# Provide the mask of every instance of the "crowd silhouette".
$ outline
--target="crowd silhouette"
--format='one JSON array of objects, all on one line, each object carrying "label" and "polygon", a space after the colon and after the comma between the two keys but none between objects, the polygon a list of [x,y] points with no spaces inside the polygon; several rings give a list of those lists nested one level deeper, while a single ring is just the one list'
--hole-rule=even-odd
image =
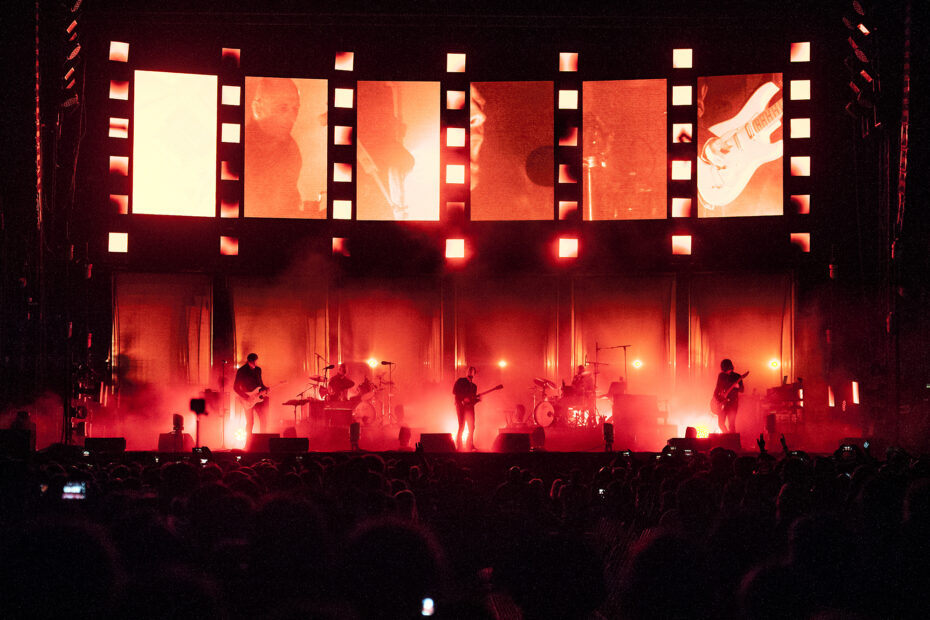
[{"label": "crowd silhouette", "polygon": [[[785,450],[774,457],[761,443],[761,452],[741,455],[718,448],[707,454],[493,454],[429,455],[421,452],[309,454],[268,458],[231,454],[155,462],[155,454],[73,459],[38,455],[30,461],[0,460],[0,572],[0,614],[6,618],[416,618],[624,618],[924,618],[928,595],[924,576],[930,553],[930,460],[892,448],[880,459],[856,447],[818,456]],[[85,499],[62,499],[76,486],[84,489]]]}]

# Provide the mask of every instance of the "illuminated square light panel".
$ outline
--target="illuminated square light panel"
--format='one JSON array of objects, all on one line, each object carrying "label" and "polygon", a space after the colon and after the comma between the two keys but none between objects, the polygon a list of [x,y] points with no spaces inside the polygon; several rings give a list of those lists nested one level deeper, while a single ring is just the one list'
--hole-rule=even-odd
[{"label": "illuminated square light panel", "polygon": [[689,85],[672,86],[672,105],[677,106],[687,106],[692,104],[692,87]]},{"label": "illuminated square light panel", "polygon": [[693,140],[693,123],[673,123],[672,128],[672,143],[691,143]]},{"label": "illuminated square light panel", "polygon": [[110,203],[118,214],[124,215],[129,213],[129,196],[124,194],[116,195],[118,194],[110,194],[109,197]]},{"label": "illuminated square light panel", "polygon": [[122,176],[128,176],[129,172],[129,158],[125,156],[110,156],[109,161],[109,170],[111,174]]},{"label": "illuminated square light panel", "polygon": [[110,41],[109,50],[109,60],[116,62],[127,62],[129,53],[129,42]]},{"label": "illuminated square light panel", "polygon": [[462,53],[447,53],[447,72],[452,73],[464,73],[466,66],[466,54]]},{"label": "illuminated square light panel", "polygon": [[577,179],[573,173],[570,165],[566,164],[559,164],[559,183],[564,184],[568,184],[577,183]]},{"label": "illuminated square light panel", "polygon": [[689,48],[680,48],[678,49],[673,49],[673,68],[693,68],[693,50]]},{"label": "illuminated square light panel", "polygon": [[810,118],[790,118],[790,137],[793,139],[801,139],[810,138]]},{"label": "illuminated square light panel", "polygon": [[564,110],[573,110],[578,109],[578,90],[558,90],[558,108]]},{"label": "illuminated square light panel", "polygon": [[234,62],[237,67],[239,66],[241,57],[241,50],[238,48],[222,48],[222,52],[221,55],[223,60],[229,60]]},{"label": "illuminated square light panel", "polygon": [[574,147],[578,145],[578,135],[579,131],[577,126],[571,126],[566,129],[559,139],[559,146]]},{"label": "illuminated square light panel", "polygon": [[225,143],[240,143],[240,134],[241,126],[237,123],[222,123],[221,128],[221,141]]},{"label": "illuminated square light panel", "polygon": [[559,53],[559,72],[578,72],[578,60],[579,56],[578,53],[566,52]]},{"label": "illuminated square light panel", "polygon": [[221,100],[223,105],[232,106],[239,106],[241,103],[241,87],[228,85],[223,85],[221,89]]},{"label": "illuminated square light panel", "polygon": [[333,255],[350,256],[350,253],[348,247],[347,239],[342,237],[332,237],[332,249]]},{"label": "illuminated square light panel", "polygon": [[349,109],[353,108],[354,104],[354,90],[345,88],[334,88],[334,106],[338,108]]},{"label": "illuminated square light panel", "polygon": [[808,156],[792,156],[790,159],[790,166],[791,176],[805,177],[810,176],[811,158]]},{"label": "illuminated square light panel", "polygon": [[790,62],[810,62],[811,45],[810,42],[792,42],[790,48]]},{"label": "illuminated square light panel", "polygon": [[238,181],[240,177],[237,171],[232,166],[229,161],[223,160],[221,163],[221,180],[226,181]]},{"label": "illuminated square light panel", "polygon": [[790,233],[790,240],[791,244],[796,246],[801,249],[802,252],[809,253],[811,248],[810,241],[810,233],[804,232],[802,233]]},{"label": "illuminated square light panel", "polygon": [[446,208],[447,212],[451,213],[464,214],[466,205],[465,202],[457,201],[446,202]]},{"label": "illuminated square light panel", "polygon": [[214,75],[189,74],[136,70],[134,82],[133,123],[132,209],[134,214],[147,214],[216,217],[216,186],[218,77]]},{"label": "illuminated square light panel", "polygon": [[809,214],[811,206],[811,198],[809,194],[804,194],[802,195],[790,195],[790,201],[794,206],[798,214]]},{"label": "illuminated square light panel", "polygon": [[337,52],[335,59],[335,70],[340,71],[346,71],[350,72],[354,70],[354,52]]},{"label": "illuminated square light panel", "polygon": [[464,147],[466,142],[466,132],[465,128],[457,127],[448,127],[446,131],[446,147]]},{"label": "illuminated square light panel", "polygon": [[567,219],[578,210],[578,201],[559,201],[558,205],[559,211],[559,219],[563,220]]},{"label": "illuminated square light panel", "polygon": [[692,198],[672,198],[672,217],[681,218],[687,218],[691,216],[692,204]]},{"label": "illuminated square light panel", "polygon": [[451,259],[465,259],[465,240],[460,238],[446,239],[445,257]]},{"label": "illuminated square light panel", "polygon": [[338,125],[334,127],[334,145],[352,145],[353,141],[353,127],[349,126],[342,126]]},{"label": "illuminated square light panel", "polygon": [[345,182],[347,183],[352,181],[352,164],[342,163],[334,163],[333,168],[333,182]]},{"label": "illuminated square light panel", "polygon": [[792,100],[810,100],[811,96],[811,84],[810,80],[792,80],[789,82],[790,98]]},{"label": "illuminated square light panel", "polygon": [[110,117],[109,122],[109,137],[113,138],[124,139],[128,138],[129,124],[129,118],[124,118]]},{"label": "illuminated square light panel", "polygon": [[128,253],[128,233],[122,232],[110,232],[108,236],[108,251],[111,253]]},{"label": "illuminated square light panel", "polygon": [[110,99],[119,100],[129,100],[129,81],[114,80],[110,80],[109,97]]},{"label": "illuminated square light panel", "polygon": [[227,200],[223,199],[220,204],[220,218],[239,218],[239,204],[238,200]]},{"label": "illuminated square light panel", "polygon": [[465,91],[451,90],[446,92],[446,108],[449,110],[461,110],[465,108],[466,99],[466,95]]},{"label": "illuminated square light panel", "polygon": [[559,238],[558,251],[559,258],[577,258],[578,256],[579,243],[577,238]]},{"label": "illuminated square light panel", "polygon": [[691,180],[691,160],[672,160],[671,176],[672,180]]},{"label": "illuminated square light panel", "polygon": [[445,182],[448,184],[464,184],[465,180],[465,165],[450,164],[446,166],[446,178]]},{"label": "illuminated square light panel", "polygon": [[352,201],[348,200],[333,200],[332,204],[333,210],[333,219],[338,220],[351,220],[352,216]]},{"label": "illuminated square light panel", "polygon": [[674,255],[691,255],[692,251],[692,235],[672,235],[672,251]]},{"label": "illuminated square light panel", "polygon": [[220,236],[220,254],[228,256],[238,256],[239,242],[238,238],[224,236]]}]

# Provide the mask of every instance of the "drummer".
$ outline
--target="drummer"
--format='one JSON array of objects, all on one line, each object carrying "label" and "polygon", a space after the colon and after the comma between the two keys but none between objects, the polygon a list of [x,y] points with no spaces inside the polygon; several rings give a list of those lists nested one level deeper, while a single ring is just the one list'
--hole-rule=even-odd
[{"label": "drummer", "polygon": [[331,402],[348,400],[348,390],[356,384],[347,377],[347,369],[345,363],[340,363],[337,367],[337,372],[329,379],[328,386],[328,392],[327,399]]}]

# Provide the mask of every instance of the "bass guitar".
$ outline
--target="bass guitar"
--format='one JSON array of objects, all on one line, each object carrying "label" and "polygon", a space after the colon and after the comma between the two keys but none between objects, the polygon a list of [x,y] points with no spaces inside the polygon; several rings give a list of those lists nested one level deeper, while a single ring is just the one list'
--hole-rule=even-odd
[{"label": "bass guitar", "polygon": [[749,371],[747,371],[732,382],[729,386],[714,393],[710,402],[710,408],[714,415],[719,415],[722,413],[725,406],[729,401],[731,393],[749,373]]},{"label": "bass guitar", "polygon": [[490,389],[477,394],[474,398],[466,397],[459,402],[464,405],[473,405],[480,402],[482,396],[495,391],[503,389],[503,385],[500,384]]},{"label": "bass guitar", "polygon": [[[237,395],[239,401],[245,411],[250,410],[265,399],[271,387],[264,387],[260,386],[249,392],[247,392],[245,396]],[[275,387],[287,382],[283,380],[275,384]]]},{"label": "bass guitar", "polygon": [[780,126],[783,115],[783,105],[782,98],[767,108],[767,102],[781,89],[771,81],[758,88],[738,114],[730,119],[714,125],[708,129],[713,136],[705,142],[697,161],[697,184],[700,197],[707,208],[712,209],[716,206],[724,206],[734,201],[743,191],[753,175],[760,166],[783,156],[783,140],[771,142],[771,135]]}]

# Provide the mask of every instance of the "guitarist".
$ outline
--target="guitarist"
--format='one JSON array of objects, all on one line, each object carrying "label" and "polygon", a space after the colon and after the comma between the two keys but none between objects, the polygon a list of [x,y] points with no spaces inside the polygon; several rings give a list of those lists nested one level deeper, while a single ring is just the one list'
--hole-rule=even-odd
[{"label": "guitarist", "polygon": [[456,447],[461,451],[463,430],[468,426],[467,449],[474,450],[475,420],[475,405],[478,400],[477,395],[477,387],[473,380],[477,368],[469,366],[467,376],[458,378],[453,386],[453,392],[458,420],[458,429],[456,437]]},{"label": "guitarist", "polygon": [[735,421],[739,404],[739,393],[744,391],[742,376],[734,371],[734,365],[730,359],[723,359],[720,364],[721,371],[718,376],[714,392],[714,398],[720,406],[718,410],[718,427],[722,433],[735,433]]},{"label": "guitarist", "polygon": [[237,371],[233,388],[238,397],[245,411],[246,419],[246,446],[250,444],[254,419],[254,414],[258,414],[261,422],[262,430],[265,431],[265,415],[267,408],[267,403],[264,396],[269,389],[262,381],[262,369],[257,364],[258,354],[250,353],[247,357],[247,363],[240,367]]}]

